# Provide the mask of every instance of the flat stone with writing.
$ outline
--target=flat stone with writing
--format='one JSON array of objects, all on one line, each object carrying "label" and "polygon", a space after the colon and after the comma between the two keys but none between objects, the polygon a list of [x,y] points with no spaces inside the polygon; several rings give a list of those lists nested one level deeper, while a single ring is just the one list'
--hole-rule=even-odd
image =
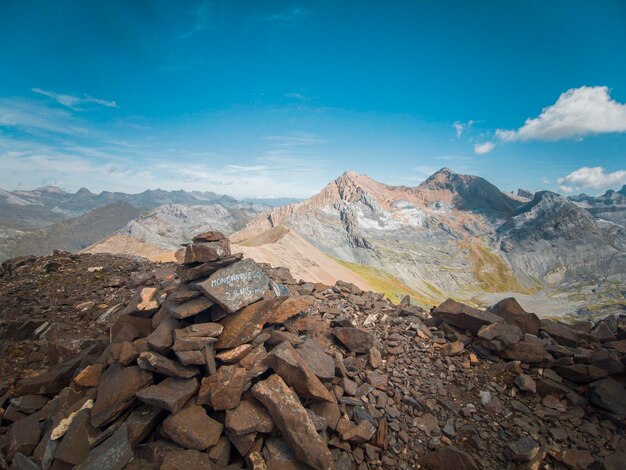
[{"label": "flat stone with writing", "polygon": [[262,298],[269,291],[269,279],[260,269],[252,259],[244,259],[219,270],[211,275],[208,279],[197,284],[195,287],[208,297],[212,299],[228,312],[232,313]]}]

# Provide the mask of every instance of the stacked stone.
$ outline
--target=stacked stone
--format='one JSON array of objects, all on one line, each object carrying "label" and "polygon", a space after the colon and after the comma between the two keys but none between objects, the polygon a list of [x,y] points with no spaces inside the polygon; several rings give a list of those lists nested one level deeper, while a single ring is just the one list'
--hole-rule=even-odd
[{"label": "stacked stone", "polygon": [[462,469],[621,468],[626,460],[626,397],[624,369],[626,350],[626,317],[608,317],[597,322],[566,325],[525,312],[513,298],[504,300],[484,311],[448,299],[429,313],[411,304],[407,296],[396,306],[379,295],[340,281],[333,286],[295,281],[285,268],[274,269],[230,253],[228,242],[219,232],[201,234],[180,252],[176,275],[161,268],[156,285],[144,285],[111,326],[107,344],[95,343],[80,355],[39,374],[19,380],[0,401],[0,417],[9,427],[0,427],[0,470],[7,467],[3,454],[14,469],[121,468],[179,469],[222,468],[284,469],[311,468],[359,469],[386,468]]},{"label": "stacked stone", "polygon": [[[178,279],[166,278],[158,286],[140,287],[132,301],[110,327],[110,344],[105,348],[96,348],[39,375],[19,381],[11,392],[13,405],[27,410],[28,403],[41,401],[46,404],[9,427],[6,455],[13,468],[67,468],[75,466],[81,469],[159,468],[163,469],[238,468],[351,468],[354,449],[378,446],[378,451],[366,450],[374,455],[386,446],[386,430],[382,416],[365,397],[369,394],[374,401],[386,387],[387,377],[375,371],[382,363],[373,335],[352,326],[347,320],[308,335],[300,333],[293,325],[297,318],[306,323],[306,314],[329,286],[296,284],[287,271],[265,268],[276,280],[270,279],[254,261],[231,254],[229,242],[220,232],[208,232],[197,236],[179,254]],[[358,373],[367,374],[367,383],[353,380]],[[345,361],[342,350],[352,357]]]}]

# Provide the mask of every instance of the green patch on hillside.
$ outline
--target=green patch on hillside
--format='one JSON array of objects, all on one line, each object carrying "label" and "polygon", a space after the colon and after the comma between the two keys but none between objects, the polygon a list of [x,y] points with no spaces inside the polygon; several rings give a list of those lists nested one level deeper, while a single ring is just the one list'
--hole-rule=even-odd
[{"label": "green patch on hillside", "polygon": [[512,272],[510,268],[501,257],[491,251],[482,244],[462,242],[460,244],[461,248],[468,250],[472,264],[473,273],[481,289],[487,292],[506,292],[510,291],[524,293],[532,293],[522,286]]},{"label": "green patch on hillside", "polygon": [[421,306],[429,308],[437,303],[405,285],[401,280],[381,269],[362,264],[348,262],[337,258],[333,257],[334,260],[356,273],[372,287],[376,292],[380,292],[397,304],[405,295],[409,295],[414,302]]}]

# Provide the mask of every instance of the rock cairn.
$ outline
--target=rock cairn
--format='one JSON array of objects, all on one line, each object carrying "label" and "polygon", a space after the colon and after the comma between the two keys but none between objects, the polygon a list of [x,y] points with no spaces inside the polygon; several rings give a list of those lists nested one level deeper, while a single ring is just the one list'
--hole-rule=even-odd
[{"label": "rock cairn", "polygon": [[128,305],[113,320],[107,342],[93,342],[80,354],[38,374],[14,382],[0,399],[0,468],[25,469],[204,469],[208,468],[305,469],[425,468],[430,470],[496,468],[526,469],[553,468],[621,468],[626,457],[626,393],[625,389],[626,318],[608,317],[596,323],[561,324],[524,311],[514,299],[505,299],[485,312],[449,299],[428,313],[411,304],[407,297],[397,306],[380,296],[340,281],[332,286],[295,281],[286,269],[261,265],[230,252],[229,240],[216,231],[199,235],[176,255],[181,262],[175,276],[162,278],[155,286],[141,285]]}]

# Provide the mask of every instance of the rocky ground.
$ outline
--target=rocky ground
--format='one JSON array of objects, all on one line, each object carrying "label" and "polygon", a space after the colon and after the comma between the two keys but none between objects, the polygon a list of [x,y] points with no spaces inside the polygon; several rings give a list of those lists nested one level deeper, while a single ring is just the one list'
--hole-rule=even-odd
[{"label": "rocky ground", "polygon": [[47,258],[28,258],[5,263],[0,274],[0,318],[3,330],[0,394],[0,468],[21,469],[201,469],[205,468],[314,469],[422,468],[430,470],[459,469],[622,469],[626,456],[626,401],[625,378],[626,318],[611,316],[597,323],[560,324],[524,311],[513,299],[504,299],[486,312],[449,300],[426,313],[405,299],[398,305],[342,281],[333,286],[295,281],[287,269],[275,268],[230,254],[229,242],[216,233],[205,233],[180,253],[181,266],[151,264],[121,257],[59,253]]}]

